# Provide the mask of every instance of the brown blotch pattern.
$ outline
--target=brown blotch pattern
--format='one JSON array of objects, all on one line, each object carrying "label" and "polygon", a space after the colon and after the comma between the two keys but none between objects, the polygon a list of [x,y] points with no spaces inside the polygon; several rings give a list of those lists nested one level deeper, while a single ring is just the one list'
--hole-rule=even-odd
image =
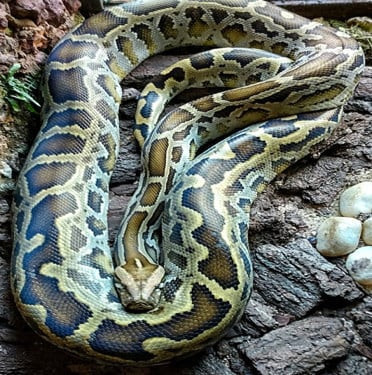
[{"label": "brown blotch pattern", "polygon": [[231,45],[235,46],[242,42],[245,44],[247,44],[243,42],[247,40],[247,34],[244,29],[243,25],[237,23],[232,26],[227,26],[221,31],[223,36]]},{"label": "brown blotch pattern", "polygon": [[145,191],[142,196],[141,201],[141,205],[146,206],[151,206],[155,204],[161,190],[162,185],[159,183],[152,183],[148,184]]},{"label": "brown blotch pattern", "polygon": [[100,141],[107,151],[108,155],[106,158],[99,158],[99,165],[102,171],[109,173],[113,171],[115,165],[116,159],[116,142],[112,135],[110,134],[107,134],[100,136],[99,142]]},{"label": "brown blotch pattern", "polygon": [[145,25],[138,24],[140,25],[135,25],[132,29],[132,31],[136,33],[138,38],[144,41],[151,55],[156,54],[158,51],[157,45],[153,38],[151,28],[147,25],[143,24]]},{"label": "brown blotch pattern", "polygon": [[212,96],[208,96],[203,98],[202,98],[193,102],[193,106],[198,110],[203,112],[207,112],[219,106],[219,104],[214,101]]},{"label": "brown blotch pattern", "polygon": [[218,248],[214,248],[210,250],[208,257],[204,260],[200,261],[198,267],[199,271],[201,272],[210,279],[215,281],[224,288],[229,288],[231,287],[236,289],[239,285],[236,266],[232,258],[224,251]]},{"label": "brown blotch pattern", "polygon": [[145,212],[134,212],[128,221],[126,229],[123,238],[123,242],[125,253],[126,258],[133,258],[138,256],[137,239],[137,234],[142,222],[144,221],[148,214]]},{"label": "brown blotch pattern", "polygon": [[176,39],[178,34],[178,31],[175,26],[174,22],[172,18],[166,15],[162,15],[158,24],[158,26],[161,32],[162,32],[166,39]]},{"label": "brown blotch pattern", "polygon": [[167,195],[170,191],[174,183],[174,179],[176,172],[177,171],[173,168],[170,168],[168,175],[166,186],[165,194],[166,193]]},{"label": "brown blotch pattern", "polygon": [[207,23],[202,19],[205,12],[202,8],[188,8],[190,9],[186,9],[185,13],[186,17],[191,19],[190,20],[188,30],[190,37],[200,37],[201,34],[209,30],[209,27]]},{"label": "brown blotch pattern", "polygon": [[150,149],[148,160],[149,160],[148,165],[150,176],[164,176],[166,165],[167,147],[168,149],[169,144],[168,140],[165,138],[161,139],[158,139],[153,142]]},{"label": "brown blotch pattern", "polygon": [[119,36],[116,40],[117,47],[119,51],[122,51],[124,55],[128,58],[131,63],[131,64],[136,65],[140,62],[139,61],[134,49],[132,41],[129,38],[125,37]]},{"label": "brown blotch pattern", "polygon": [[252,96],[268,90],[270,90],[275,88],[280,87],[280,83],[272,81],[268,81],[266,82],[262,82],[254,86],[248,87],[241,89],[230,90],[225,92],[221,95],[224,100],[233,101],[238,101],[246,99],[250,96]]},{"label": "brown blotch pattern", "polygon": [[193,126],[191,124],[181,131],[177,132],[174,133],[173,138],[174,141],[181,141],[185,139],[189,134]]},{"label": "brown blotch pattern", "polygon": [[182,154],[182,147],[178,146],[177,146],[172,149],[172,162],[176,163],[180,161]]},{"label": "brown blotch pattern", "polygon": [[194,117],[191,113],[184,109],[178,109],[173,111],[167,116],[164,119],[160,124],[158,132],[160,133],[171,130],[177,126],[178,124],[186,122],[192,120]]}]

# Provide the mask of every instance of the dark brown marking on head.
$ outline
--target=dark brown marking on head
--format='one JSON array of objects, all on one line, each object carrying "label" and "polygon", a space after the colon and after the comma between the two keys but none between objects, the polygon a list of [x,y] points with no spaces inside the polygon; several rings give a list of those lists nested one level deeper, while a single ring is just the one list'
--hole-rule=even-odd
[{"label": "dark brown marking on head", "polygon": [[125,251],[125,255],[126,259],[132,259],[138,256],[138,232],[142,223],[148,215],[147,212],[136,211],[132,214],[127,223],[126,229],[123,236],[123,243]]},{"label": "dark brown marking on head", "polygon": [[169,141],[165,138],[154,140],[151,146],[148,158],[149,162],[148,163],[148,167],[150,176],[164,176],[166,165],[166,160],[167,150],[169,146]]}]

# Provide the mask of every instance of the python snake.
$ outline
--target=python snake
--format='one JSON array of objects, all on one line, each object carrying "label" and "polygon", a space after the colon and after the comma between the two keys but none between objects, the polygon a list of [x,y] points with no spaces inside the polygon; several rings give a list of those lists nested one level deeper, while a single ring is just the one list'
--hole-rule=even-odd
[{"label": "python snake", "polygon": [[[17,305],[25,320],[45,339],[76,354],[100,361],[142,366],[163,363],[192,354],[215,342],[239,319],[249,298],[252,285],[252,272],[248,249],[248,227],[250,206],[255,197],[278,173],[307,154],[313,145],[325,139],[338,124],[346,100],[350,97],[363,69],[364,57],[359,45],[347,35],[281,9],[265,1],[231,0],[167,0],[159,1],[139,0],[106,10],[88,19],[63,38],[51,52],[45,68],[43,124],[20,175],[14,199],[14,246],[11,271],[11,284]],[[119,145],[118,111],[121,98],[120,81],[147,57],[180,46],[225,47],[221,50],[202,53],[199,57],[186,59],[168,69],[147,89],[140,100],[135,133],[141,146],[144,171],[119,231],[113,253],[108,245],[107,218],[109,180],[114,167]],[[165,103],[188,85],[203,86],[210,76],[213,85],[235,88],[192,101],[172,111],[155,124]],[[254,48],[246,58],[238,56],[242,48]],[[244,76],[244,67],[252,63],[255,67]]]}]

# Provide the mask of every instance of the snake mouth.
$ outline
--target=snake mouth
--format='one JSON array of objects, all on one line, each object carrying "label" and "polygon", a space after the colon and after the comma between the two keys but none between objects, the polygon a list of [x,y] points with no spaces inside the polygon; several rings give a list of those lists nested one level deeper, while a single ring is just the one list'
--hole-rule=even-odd
[{"label": "snake mouth", "polygon": [[152,310],[156,307],[156,303],[152,303],[151,301],[139,300],[133,301],[135,300],[131,301],[130,301],[125,304],[125,308],[128,312],[135,313],[141,313],[146,312]]}]

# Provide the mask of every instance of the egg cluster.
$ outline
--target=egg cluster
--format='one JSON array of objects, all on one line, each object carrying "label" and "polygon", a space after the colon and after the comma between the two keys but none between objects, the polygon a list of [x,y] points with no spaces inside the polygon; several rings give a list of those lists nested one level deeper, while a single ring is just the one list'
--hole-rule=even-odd
[{"label": "egg cluster", "polygon": [[349,188],[341,194],[339,205],[340,216],[327,218],[319,227],[317,237],[317,249],[323,256],[334,257],[341,256],[349,254],[346,261],[346,267],[353,279],[360,284],[372,289],[372,181],[365,181]]}]

